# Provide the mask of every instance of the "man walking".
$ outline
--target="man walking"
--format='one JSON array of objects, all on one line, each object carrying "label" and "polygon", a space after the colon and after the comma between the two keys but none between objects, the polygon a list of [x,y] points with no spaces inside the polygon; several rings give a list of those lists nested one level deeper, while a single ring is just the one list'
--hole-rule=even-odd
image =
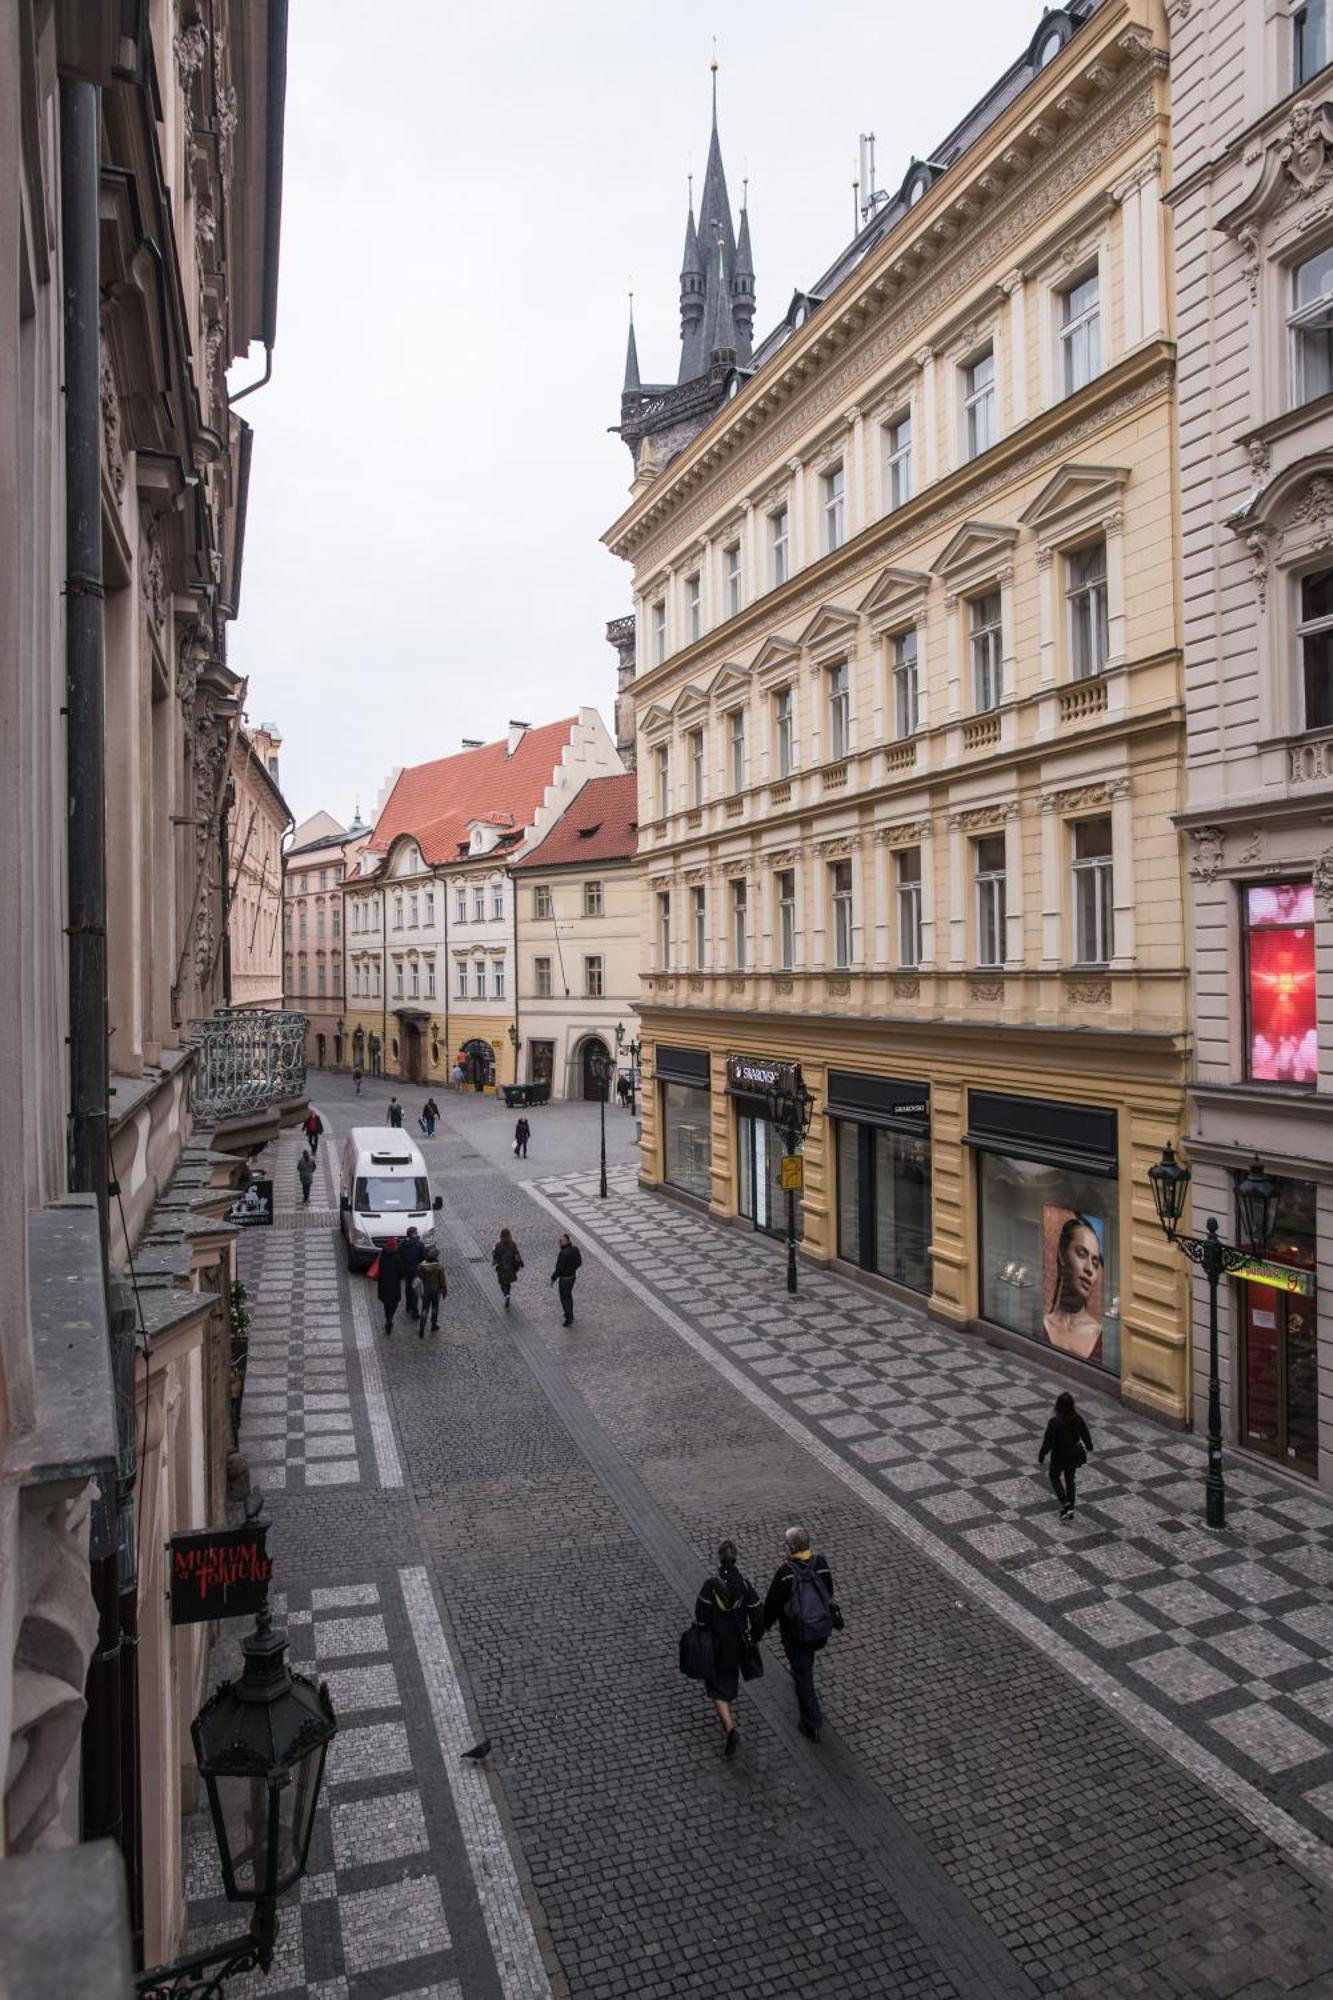
[{"label": "man walking", "polygon": [[432,1096],[427,1099],[422,1109],[422,1124],[426,1136],[433,1137],[436,1125],[440,1115],[438,1105]]},{"label": "man walking", "polygon": [[310,1151],[307,1147],[302,1153],[298,1162],[297,1170],[302,1192],[302,1201],[304,1207],[309,1205],[311,1189],[316,1170],[315,1161]]},{"label": "man walking", "polygon": [[526,1159],[530,1130],[529,1122],[525,1115],[521,1115],[516,1122],[514,1140],[514,1150],[516,1155]]},{"label": "man walking", "polygon": [[785,1534],[786,1556],[770,1583],[763,1610],[763,1630],[779,1624],[781,1642],[788,1661],[797,1697],[801,1733],[814,1742],[820,1742],[823,1717],[814,1682],[814,1660],[833,1630],[842,1628],[841,1615],[835,1603],[832,1574],[823,1554],[812,1553],[810,1537],[804,1526],[792,1525]]},{"label": "man walking", "polygon": [[318,1113],[312,1106],[304,1123],[304,1128],[312,1157],[317,1156],[319,1139],[324,1129]]},{"label": "man walking", "polygon": [[575,1280],[582,1261],[581,1253],[567,1232],[560,1235],[556,1264],[551,1279],[557,1286],[565,1327],[573,1323],[573,1296]]},{"label": "man walking", "polygon": [[447,1292],[447,1285],[438,1252],[435,1248],[427,1248],[418,1271],[418,1281],[420,1289],[419,1312],[419,1335],[424,1338],[428,1317],[431,1332],[438,1332],[440,1301]]},{"label": "man walking", "polygon": [[360,1097],[363,1072],[359,1066],[353,1069],[352,1074],[356,1095]]},{"label": "man walking", "polygon": [[392,1096],[389,1102],[387,1117],[389,1126],[395,1128],[401,1128],[403,1120],[402,1106],[396,1096]]},{"label": "man walking", "polygon": [[418,1286],[418,1275],[425,1256],[425,1247],[417,1227],[411,1224],[400,1247],[399,1253],[408,1314],[414,1318],[419,1317]]}]

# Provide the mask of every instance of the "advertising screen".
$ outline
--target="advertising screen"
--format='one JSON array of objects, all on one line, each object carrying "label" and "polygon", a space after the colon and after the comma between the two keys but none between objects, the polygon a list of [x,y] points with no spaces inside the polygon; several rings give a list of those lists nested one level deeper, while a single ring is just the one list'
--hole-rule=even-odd
[{"label": "advertising screen", "polygon": [[1284,883],[1246,889],[1248,1040],[1248,1070],[1252,1080],[1311,1086],[1317,1081],[1317,1047],[1314,908],[1312,884]]}]

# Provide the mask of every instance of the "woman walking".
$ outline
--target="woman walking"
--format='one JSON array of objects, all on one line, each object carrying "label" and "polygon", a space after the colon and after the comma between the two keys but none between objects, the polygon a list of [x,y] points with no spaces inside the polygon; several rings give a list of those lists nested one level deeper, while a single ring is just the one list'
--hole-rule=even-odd
[{"label": "woman walking", "polygon": [[1049,1457],[1049,1479],[1061,1507],[1060,1519],[1070,1518],[1075,1512],[1075,1480],[1077,1470],[1085,1465],[1093,1444],[1086,1422],[1078,1411],[1071,1393],[1062,1391],[1057,1397],[1052,1415],[1047,1425],[1039,1455],[1039,1465]]},{"label": "woman walking", "polygon": [[739,1569],[736,1545],[728,1540],[719,1544],[717,1571],[702,1584],[695,1607],[696,1623],[709,1629],[713,1642],[713,1673],[704,1683],[725,1734],[723,1754],[728,1759],[736,1754],[739,1738],[732,1704],[737,1701],[742,1658],[757,1642],[757,1616],[762,1611],[756,1590]]},{"label": "woman walking", "polygon": [[384,1329],[386,1337],[392,1334],[394,1317],[401,1301],[403,1284],[402,1266],[397,1237],[388,1237],[378,1255],[377,1294],[384,1311]]},{"label": "woman walking", "polygon": [[418,1272],[419,1292],[419,1336],[424,1338],[429,1317],[431,1332],[438,1332],[440,1301],[447,1293],[447,1285],[437,1249],[427,1248]]},{"label": "woman walking", "polygon": [[522,1256],[508,1226],[502,1228],[492,1254],[492,1260],[503,1297],[505,1307],[509,1308],[511,1289],[523,1264]]}]

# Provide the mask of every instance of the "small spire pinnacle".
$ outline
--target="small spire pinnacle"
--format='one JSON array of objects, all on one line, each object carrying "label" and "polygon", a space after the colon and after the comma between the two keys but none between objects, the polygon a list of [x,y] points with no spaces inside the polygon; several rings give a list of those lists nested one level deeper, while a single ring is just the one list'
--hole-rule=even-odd
[{"label": "small spire pinnacle", "polygon": [[622,393],[637,392],[641,386],[633,312],[634,295],[632,289],[629,293],[629,328],[628,332],[625,373]]},{"label": "small spire pinnacle", "polygon": [[712,121],[714,134],[717,127],[717,77],[719,65],[717,55],[717,39],[715,35],[712,39],[712,56],[710,64],[712,83]]}]

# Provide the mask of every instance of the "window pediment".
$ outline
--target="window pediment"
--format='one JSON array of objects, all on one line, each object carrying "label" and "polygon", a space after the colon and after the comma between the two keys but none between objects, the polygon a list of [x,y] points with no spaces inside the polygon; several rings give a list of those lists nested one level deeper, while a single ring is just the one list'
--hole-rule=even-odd
[{"label": "window pediment", "polygon": [[1023,525],[1032,529],[1042,543],[1058,541],[1068,531],[1085,525],[1118,508],[1123,490],[1131,475],[1127,468],[1070,462],[1059,469],[1019,518]]},{"label": "window pediment", "polygon": [[641,732],[650,739],[669,732],[673,724],[672,709],[660,702],[654,702],[645,713],[640,724]]},{"label": "window pediment", "polygon": [[691,683],[683,689],[672,706],[672,713],[678,717],[685,717],[697,713],[707,713],[709,698],[707,688]]},{"label": "window pediment", "polygon": [[1007,566],[1018,537],[1018,530],[1004,525],[979,521],[968,521],[951,538],[932,566],[933,573],[942,578],[959,580]]},{"label": "window pediment", "polygon": [[798,643],[801,648],[813,654],[820,654],[847,646],[855,636],[858,620],[857,612],[834,604],[826,604],[821,607],[801,634]]},{"label": "window pediment", "polygon": [[1302,202],[1333,177],[1333,104],[1305,99],[1293,105],[1285,122],[1269,136],[1256,176],[1241,201],[1219,219],[1217,227],[1253,251],[1261,225]]},{"label": "window pediment", "polygon": [[916,610],[928,592],[932,581],[929,573],[891,566],[881,572],[871,590],[858,607],[861,614],[869,618],[874,629],[894,620],[905,612]]},{"label": "window pediment", "polygon": [[800,647],[793,642],[781,637],[773,636],[766,641],[751,663],[750,672],[763,676],[775,669],[790,669],[799,663]]},{"label": "window pediment", "polygon": [[1270,563],[1280,569],[1333,548],[1333,452],[1312,454],[1276,474],[1243,509],[1229,517],[1229,525],[1248,542],[1260,602],[1266,599]]},{"label": "window pediment", "polygon": [[729,662],[723,664],[709,685],[708,694],[710,700],[725,700],[729,698],[743,697],[750,690],[751,672]]}]

